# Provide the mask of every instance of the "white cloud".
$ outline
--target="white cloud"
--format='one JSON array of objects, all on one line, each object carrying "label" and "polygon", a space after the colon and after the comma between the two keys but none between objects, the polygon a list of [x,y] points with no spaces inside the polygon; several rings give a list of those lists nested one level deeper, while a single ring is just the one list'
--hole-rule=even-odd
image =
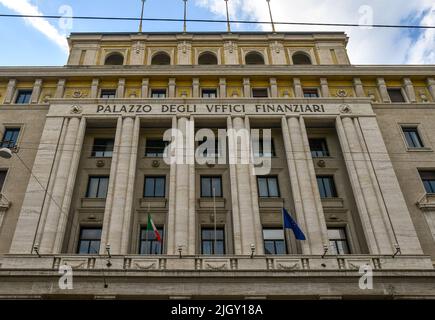
[{"label": "white cloud", "polygon": [[[68,52],[69,50],[68,44],[66,39],[64,35],[60,34],[60,32],[44,18],[24,18],[32,27],[36,29],[43,34],[48,38],[59,46],[63,51]],[[27,0],[0,0],[0,3],[11,10],[23,15],[37,15],[39,16],[43,15],[38,8],[38,7],[32,4]]]},{"label": "white cloud", "polygon": [[[422,17],[418,23],[429,25],[435,25],[435,6],[432,0],[327,0],[320,1],[316,0],[293,1],[285,0],[272,0],[271,3],[274,20],[281,22],[289,21],[294,22],[349,23],[366,23],[364,8],[368,8],[373,12],[373,24],[403,24],[416,17]],[[345,31],[350,37],[348,48],[350,58],[353,64],[366,64],[435,63],[435,45],[434,38],[435,30],[427,29],[419,33],[411,32],[405,29],[377,28],[370,29],[350,27],[296,26],[285,25],[276,25],[277,31]],[[232,15],[232,19],[252,19],[264,21],[269,21],[269,13],[266,0],[229,0]],[[195,0],[197,5],[206,8],[216,15],[225,17],[225,2],[220,0]],[[271,30],[270,25],[262,25],[261,30]]]}]

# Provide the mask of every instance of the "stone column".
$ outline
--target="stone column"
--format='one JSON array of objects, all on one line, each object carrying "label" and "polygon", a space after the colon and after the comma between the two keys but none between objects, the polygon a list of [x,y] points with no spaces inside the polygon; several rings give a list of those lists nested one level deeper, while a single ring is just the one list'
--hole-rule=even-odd
[{"label": "stone column", "polygon": [[93,79],[92,82],[91,89],[90,98],[94,98],[92,99],[98,98],[99,84],[99,79]]},{"label": "stone column", "polygon": [[250,78],[243,78],[243,89],[244,97],[247,98],[251,97],[251,91]]},{"label": "stone column", "polygon": [[126,79],[122,78],[118,80],[118,85],[116,95],[117,98],[124,98],[125,94],[125,80]]},{"label": "stone column", "polygon": [[58,82],[54,98],[59,99],[63,98],[65,90],[66,79],[59,79]]},{"label": "stone column", "polygon": [[412,103],[417,103],[416,96],[413,84],[410,78],[404,78],[403,80],[403,84],[406,94],[408,101]]},{"label": "stone column", "polygon": [[377,84],[380,95],[383,103],[390,103],[391,101],[388,93],[386,84],[384,78],[377,78]]},{"label": "stone column", "polygon": [[102,245],[99,252],[104,253],[106,245],[110,245],[111,253],[116,254],[127,254],[128,250],[131,231],[131,222],[133,206],[133,190],[135,179],[140,123],[140,118],[127,117],[123,118],[120,117],[118,120],[114,151],[111,168],[110,178],[105,210],[102,235]]},{"label": "stone column", "polygon": [[435,101],[435,79],[433,78],[429,78],[428,77],[427,82],[428,89],[432,97],[432,101]]},{"label": "stone column", "polygon": [[42,83],[43,83],[42,79],[36,79],[34,83],[34,84],[30,101],[31,104],[37,104],[39,101],[40,96],[42,87]]},{"label": "stone column", "polygon": [[200,97],[200,82],[199,78],[193,78],[192,83],[192,96],[193,98],[197,98]]},{"label": "stone column", "polygon": [[4,104],[11,104],[13,99],[16,87],[17,81],[16,79],[10,79],[8,83],[5,95]]},{"label": "stone column", "polygon": [[354,78],[353,80],[355,92],[357,97],[365,97],[365,94],[361,79],[359,78]]},{"label": "stone column", "polygon": [[226,98],[227,94],[226,79],[227,78],[220,78],[219,81],[219,97],[222,98]]},{"label": "stone column", "polygon": [[237,255],[251,255],[251,244],[255,245],[256,249],[256,254],[264,254],[264,247],[262,233],[262,227],[259,210],[256,177],[254,174],[253,165],[250,160],[250,138],[248,134],[249,126],[249,120],[238,117],[232,118],[228,117],[227,123],[228,127],[228,145],[230,170],[233,224],[234,253]]},{"label": "stone column", "polygon": [[276,78],[270,78],[270,86],[271,98],[277,98],[278,96],[278,87]]},{"label": "stone column", "polygon": [[293,82],[294,90],[295,97],[302,97],[304,96],[302,87],[301,82],[299,78],[293,78]]},{"label": "stone column", "polygon": [[320,79],[321,95],[323,97],[329,97],[330,95],[329,89],[328,82],[326,78],[322,78]]},{"label": "stone column", "polygon": [[37,240],[39,244],[40,253],[55,254],[61,253],[65,230],[68,219],[69,212],[79,164],[81,151],[83,147],[83,140],[85,135],[86,125],[86,119],[72,118],[66,119],[65,128],[65,134],[64,138],[59,146],[58,155],[58,163],[53,172],[50,192],[51,196],[47,197],[41,219],[41,223],[38,229],[38,233]]},{"label": "stone column", "polygon": [[169,208],[168,217],[168,254],[173,255],[178,253],[178,247],[181,246],[184,255],[194,255],[196,252],[196,233],[197,224],[196,219],[195,196],[195,181],[194,140],[194,118],[181,117],[177,119],[173,118],[173,128],[177,133],[172,147],[173,157],[170,172]]},{"label": "stone column", "polygon": [[170,78],[168,84],[168,98],[175,98],[176,96],[176,79],[174,78]]},{"label": "stone column", "polygon": [[32,169],[33,175],[30,176],[23,202],[20,213],[18,218],[17,225],[11,244],[10,253],[15,254],[31,254],[44,202],[47,197],[45,189],[48,189],[48,183],[54,167],[54,161],[58,152],[60,142],[62,137],[64,137],[68,120],[63,118],[58,117],[56,118],[47,118],[41,138],[44,144],[39,146]]},{"label": "stone column", "polygon": [[306,241],[301,241],[302,251],[303,254],[322,254],[324,251],[324,245],[328,245],[327,229],[323,209],[317,184],[315,172],[310,150],[304,121],[302,117],[291,117],[287,119],[283,116],[282,121],[282,128],[288,167],[290,176],[292,192],[295,204],[295,214],[299,225],[305,234],[307,239]]},{"label": "stone column", "polygon": [[363,118],[337,117],[336,123],[337,131],[359,213],[362,222],[367,244],[371,254],[392,254],[395,250],[394,245],[398,242],[404,254],[421,254],[422,252],[414,227],[396,176],[379,128],[376,119],[372,117]]},{"label": "stone column", "polygon": [[148,98],[149,92],[149,78],[144,78],[143,80],[142,78],[141,94],[141,98]]}]

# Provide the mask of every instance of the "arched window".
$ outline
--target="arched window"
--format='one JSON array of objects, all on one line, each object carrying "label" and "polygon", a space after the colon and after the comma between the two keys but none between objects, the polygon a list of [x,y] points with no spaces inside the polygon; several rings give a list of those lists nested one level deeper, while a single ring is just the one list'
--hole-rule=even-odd
[{"label": "arched window", "polygon": [[295,65],[311,65],[312,63],[310,58],[308,54],[300,52],[296,52],[298,53],[293,54],[292,58],[294,66]]},{"label": "arched window", "polygon": [[199,65],[216,65],[218,64],[218,60],[216,55],[214,53],[210,52],[204,52],[199,55],[198,62]]},{"label": "arched window", "polygon": [[124,58],[122,54],[117,52],[113,53],[112,53],[107,56],[106,57],[104,65],[123,65],[124,63]]},{"label": "arched window", "polygon": [[245,59],[245,63],[248,65],[264,65],[265,63],[263,55],[258,52],[254,52],[254,51],[246,54]]},{"label": "arched window", "polygon": [[170,65],[171,63],[171,59],[169,55],[165,52],[157,52],[152,58],[151,65]]}]

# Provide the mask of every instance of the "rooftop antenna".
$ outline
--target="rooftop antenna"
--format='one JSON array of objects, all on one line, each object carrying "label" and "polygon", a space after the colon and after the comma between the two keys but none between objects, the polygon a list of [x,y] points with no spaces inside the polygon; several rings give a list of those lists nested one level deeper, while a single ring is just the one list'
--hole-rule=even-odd
[{"label": "rooftop antenna", "polygon": [[139,33],[142,33],[143,19],[144,12],[144,8],[145,2],[147,0],[142,0],[141,18],[140,21],[139,29]]},{"label": "rooftop antenna", "polygon": [[183,32],[186,33],[187,31],[187,1],[189,0],[183,0],[184,4],[184,23]]},{"label": "rooftop antenna", "polygon": [[227,24],[227,32],[230,33],[231,33],[230,17],[229,15],[228,0],[224,0],[226,4],[226,8]]},{"label": "rooftop antenna", "polygon": [[270,4],[270,0],[265,0],[267,1],[270,15],[271,22],[272,28],[273,33],[276,33],[275,26],[273,19],[273,17]]}]

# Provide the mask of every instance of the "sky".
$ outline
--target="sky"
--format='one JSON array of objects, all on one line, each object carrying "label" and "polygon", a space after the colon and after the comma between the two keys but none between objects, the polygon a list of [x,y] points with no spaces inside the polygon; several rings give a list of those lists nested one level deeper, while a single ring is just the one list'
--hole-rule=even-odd
[{"label": "sky", "polygon": [[[0,52],[0,66],[57,66],[66,64],[68,53],[67,36],[72,32],[138,32],[138,21],[108,21],[29,18],[12,18],[0,17],[0,43],[5,44]],[[272,11],[275,22],[306,22],[368,24],[435,25],[435,0],[270,0]],[[435,64],[435,29],[385,29],[361,27],[333,27],[276,25],[277,31],[345,31],[350,38],[348,48],[351,64]],[[0,14],[13,14],[83,16],[140,17],[141,0],[0,0]],[[266,21],[270,19],[266,0],[228,0],[232,20],[249,20]],[[225,0],[188,0],[188,19],[225,19]],[[146,0],[144,14],[145,18],[183,18],[183,0]],[[182,31],[182,22],[144,22],[143,31]],[[198,23],[190,22],[187,31],[226,31],[226,25],[217,23]],[[232,24],[232,31],[271,31],[271,25],[258,25]]]}]

